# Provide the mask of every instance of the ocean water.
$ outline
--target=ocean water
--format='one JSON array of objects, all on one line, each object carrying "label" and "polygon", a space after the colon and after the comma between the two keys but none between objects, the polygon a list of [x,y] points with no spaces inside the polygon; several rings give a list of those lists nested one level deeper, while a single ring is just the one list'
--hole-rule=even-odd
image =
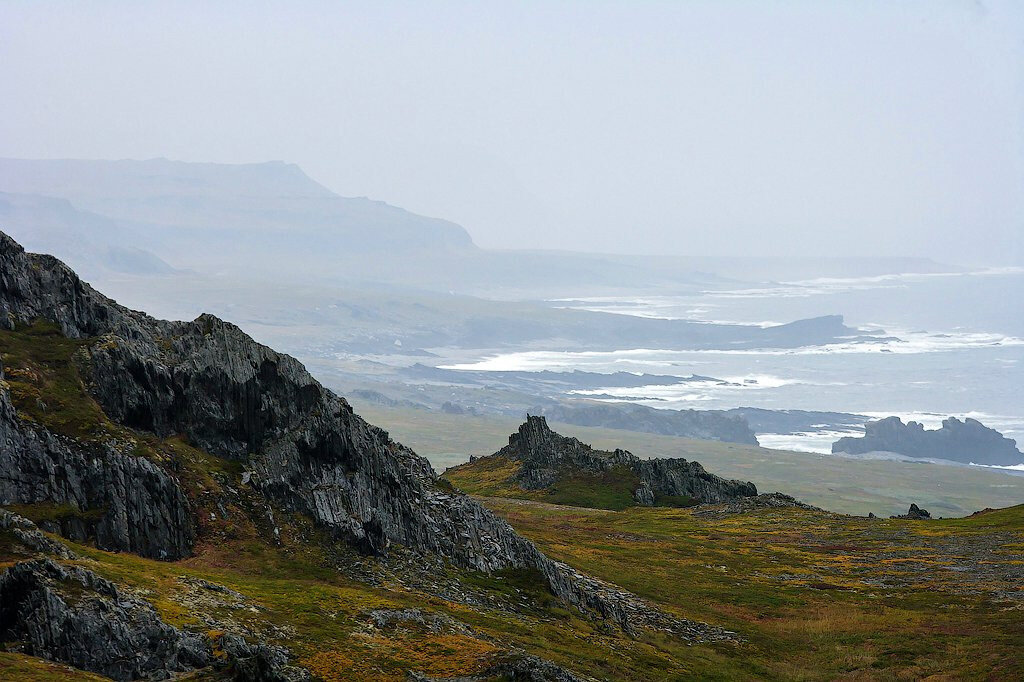
[{"label": "ocean water", "polygon": [[[449,367],[479,370],[574,370],[668,374],[683,377],[696,374],[723,380],[656,386],[578,390],[573,394],[600,400],[636,402],[660,408],[724,409],[743,406],[849,412],[878,417],[895,415],[937,428],[945,416],[973,417],[1024,444],[1024,268],[1003,268],[963,273],[903,274],[876,277],[808,280],[674,295],[608,297],[551,301],[552,305],[640,316],[766,326],[819,315],[843,314],[848,326],[885,331],[892,339],[866,344],[843,343],[788,349],[674,351],[630,348],[606,352],[565,352],[557,349],[487,355]],[[763,445],[826,453],[834,440],[846,433],[815,432],[807,434],[758,434]]]}]

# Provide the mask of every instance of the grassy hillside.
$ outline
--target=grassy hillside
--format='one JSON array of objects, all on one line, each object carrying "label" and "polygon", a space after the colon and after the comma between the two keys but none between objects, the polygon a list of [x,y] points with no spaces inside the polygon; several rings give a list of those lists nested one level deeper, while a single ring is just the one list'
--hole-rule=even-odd
[{"label": "grassy hillside", "polygon": [[[465,675],[477,672],[504,649],[523,649],[595,678],[621,680],[738,679],[1022,679],[1024,660],[1019,644],[1024,633],[1024,590],[1018,577],[1024,560],[1024,506],[964,519],[926,522],[857,519],[797,509],[775,509],[729,515],[713,508],[606,511],[496,498],[482,500],[551,555],[636,592],[676,614],[725,626],[740,635],[742,642],[692,646],[653,631],[628,636],[559,606],[530,576],[440,572],[430,586],[413,582],[397,568],[401,560],[375,568],[371,560],[322,551],[329,543],[297,518],[282,524],[282,546],[272,547],[244,528],[199,546],[196,557],[177,562],[162,562],[70,544],[83,558],[77,563],[115,581],[153,603],[168,622],[213,634],[226,625],[290,647],[323,680],[402,680],[410,669],[434,675]],[[466,625],[436,630],[413,623],[374,627],[371,610],[413,608]],[[0,655],[3,680],[66,679],[54,666],[15,653]],[[0,537],[0,568],[25,557],[15,540]],[[441,593],[446,580],[473,599],[474,605]],[[206,589],[208,583],[225,586],[238,595]]]},{"label": "grassy hillside", "polygon": [[[733,653],[745,674],[774,679],[929,680],[978,679],[1024,679],[1024,652],[1019,645],[1024,632],[1024,585],[1019,581],[1024,560],[1024,506],[990,512],[972,518],[924,522],[854,518],[790,508],[730,515],[710,509],[631,508],[620,512],[555,506],[529,501],[489,498],[481,500],[552,556],[616,583],[686,616],[734,628],[746,641]],[[683,664],[704,656],[695,650]]]},{"label": "grassy hillside", "polygon": [[[728,478],[753,481],[760,491],[780,491],[816,506],[841,513],[885,516],[905,512],[912,501],[929,510],[935,516],[964,516],[987,507],[1006,507],[1024,502],[1024,477],[979,468],[877,460],[869,460],[768,449],[742,445],[562,424],[551,422],[552,429],[602,449],[626,448],[641,457],[682,457],[701,462],[709,472]],[[356,403],[356,410],[371,422],[391,431],[392,436],[428,458],[438,470],[466,462],[470,455],[487,456],[505,445],[522,420],[509,417],[454,415],[415,409],[390,409]]]},{"label": "grassy hillside", "polygon": [[[442,477],[461,490],[472,495],[526,499],[554,504],[612,510],[622,510],[636,505],[633,494],[641,480],[627,467],[620,466],[605,472],[597,473],[578,471],[567,471],[555,482],[541,490],[526,490],[518,486],[513,479],[521,466],[520,462],[502,456],[490,456],[447,469]],[[676,507],[693,506],[698,501],[687,497],[655,495],[655,506]]]},{"label": "grassy hillside", "polygon": [[[552,556],[639,594],[672,614],[729,628],[739,640],[693,645],[661,631],[626,632],[553,599],[538,575],[520,571],[485,574],[463,571],[395,547],[387,559],[364,558],[318,529],[305,517],[277,509],[269,525],[266,507],[242,481],[241,467],[187,445],[180,437],[161,439],[111,423],[85,391],[76,365],[80,343],[66,340],[45,324],[0,335],[6,382],[22,417],[81,440],[115,436],[134,444],[135,454],[173,466],[195,506],[199,527],[194,556],[174,563],[103,551],[86,544],[67,543],[81,558],[71,561],[116,582],[129,594],[150,602],[168,623],[207,634],[214,642],[222,631],[242,632],[251,639],[284,645],[322,681],[403,680],[414,670],[434,676],[474,675],[508,652],[526,651],[598,680],[749,679],[1019,679],[1024,675],[1023,618],[1024,506],[948,521],[870,520],[788,508],[729,515],[721,508],[600,510],[490,497],[481,500]],[[516,424],[422,413],[430,419],[406,424],[465,445],[475,438],[496,450]],[[0,680],[97,679],[13,651],[0,653]],[[39,503],[11,509],[40,522],[97,512]],[[702,452],[766,457],[801,456],[747,448],[664,439]],[[32,555],[13,532],[0,532],[0,570]],[[406,619],[380,625],[373,611],[419,608],[427,622]],[[589,502],[592,480],[560,489],[561,499]],[[481,476],[476,491],[498,494],[505,474],[498,466],[490,479]],[[565,429],[589,437],[586,429]]]}]

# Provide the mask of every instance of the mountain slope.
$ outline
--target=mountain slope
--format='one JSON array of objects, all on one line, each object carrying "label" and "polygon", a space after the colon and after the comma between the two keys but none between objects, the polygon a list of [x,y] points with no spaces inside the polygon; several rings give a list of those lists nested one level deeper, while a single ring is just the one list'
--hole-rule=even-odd
[{"label": "mountain slope", "polygon": [[439,481],[427,462],[354,414],[346,401],[321,387],[295,359],[255,343],[236,327],[208,315],[191,322],[165,322],[122,307],[91,288],[55,258],[28,254],[8,236],[0,234],[0,348],[3,352],[3,382],[0,386],[0,442],[4,442],[0,502],[39,518],[45,528],[105,550],[128,551],[155,559],[180,559],[192,555],[219,517],[263,529],[266,539],[279,538],[288,518],[308,519],[330,536],[373,556],[412,551],[432,562],[473,571],[526,571],[565,603],[630,630],[652,626],[692,641],[729,637],[718,629],[671,616],[618,589],[551,560],[480,505]]}]

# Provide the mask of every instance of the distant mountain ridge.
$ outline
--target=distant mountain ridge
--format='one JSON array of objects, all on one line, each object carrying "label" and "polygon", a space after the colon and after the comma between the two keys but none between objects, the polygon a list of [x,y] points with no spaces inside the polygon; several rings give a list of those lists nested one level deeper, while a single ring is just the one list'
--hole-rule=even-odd
[{"label": "distant mountain ridge", "polygon": [[107,273],[142,275],[163,275],[175,272],[174,268],[150,251],[130,245],[134,235],[119,222],[105,216],[77,209],[69,200],[29,194],[16,194],[0,192],[0,223],[21,239],[28,250],[41,253],[65,252],[68,264],[87,278],[103,277]]},{"label": "distant mountain ridge", "polygon": [[[264,277],[296,283],[354,281],[394,284],[498,298],[537,298],[582,295],[642,288],[701,289],[786,276],[838,276],[867,272],[932,271],[939,265],[904,259],[802,259],[781,268],[768,262],[745,259],[660,256],[638,256],[539,250],[490,251],[477,248],[468,230],[450,221],[419,215],[381,201],[339,195],[309,177],[299,166],[281,161],[243,164],[184,162],[160,158],[145,160],[0,159],[0,193],[66,199],[79,211],[103,216],[127,230],[121,246],[150,251],[175,267],[217,276]],[[24,243],[34,243],[36,226],[30,214],[2,227]],[[71,262],[77,253],[65,248],[52,253]]]},{"label": "distant mountain ridge", "polygon": [[[78,210],[101,215],[123,226],[132,242],[126,245],[149,248],[176,265],[205,266],[219,270],[232,267],[243,271],[253,267],[275,267],[284,272],[292,261],[312,270],[328,270],[331,262],[360,253],[400,253],[445,250],[476,250],[468,231],[448,221],[420,216],[376,200],[341,197],[307,176],[297,165],[280,162],[253,164],[190,163],[164,159],[104,161],[0,159],[0,192],[66,199]],[[20,236],[31,224],[21,224]]]}]

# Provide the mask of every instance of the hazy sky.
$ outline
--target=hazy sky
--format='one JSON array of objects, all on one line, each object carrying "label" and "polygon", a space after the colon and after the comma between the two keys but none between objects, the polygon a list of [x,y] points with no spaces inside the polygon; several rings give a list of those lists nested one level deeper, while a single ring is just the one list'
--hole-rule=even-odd
[{"label": "hazy sky", "polygon": [[371,197],[463,224],[481,246],[555,248],[637,253],[925,255],[958,262],[1024,262],[1024,3],[962,1],[735,2],[312,3],[0,2],[0,155],[36,158],[166,158],[229,162],[287,159],[342,195]]}]

